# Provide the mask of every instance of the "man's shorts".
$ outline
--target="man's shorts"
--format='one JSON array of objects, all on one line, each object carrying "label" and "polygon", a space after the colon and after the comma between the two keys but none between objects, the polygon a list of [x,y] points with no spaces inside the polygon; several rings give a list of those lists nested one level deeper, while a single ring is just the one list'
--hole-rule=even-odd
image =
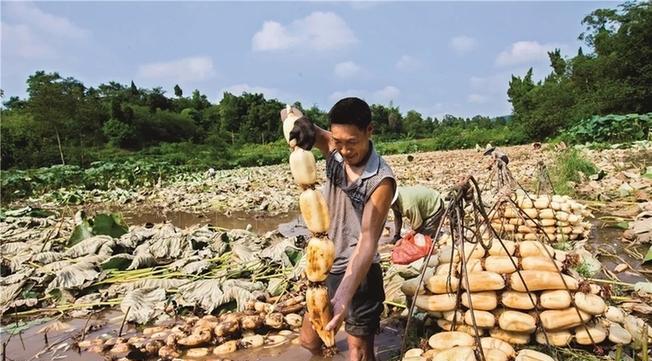
[{"label": "man's shorts", "polygon": [[[372,335],[376,334],[379,330],[380,326],[380,316],[383,310],[383,303],[385,299],[382,271],[378,263],[372,264],[366,277],[362,282],[354,295],[348,310],[348,316],[345,322],[345,331],[351,335],[360,337]],[[331,272],[326,280],[326,284],[328,288],[329,296],[332,299],[345,273],[333,274]]]}]

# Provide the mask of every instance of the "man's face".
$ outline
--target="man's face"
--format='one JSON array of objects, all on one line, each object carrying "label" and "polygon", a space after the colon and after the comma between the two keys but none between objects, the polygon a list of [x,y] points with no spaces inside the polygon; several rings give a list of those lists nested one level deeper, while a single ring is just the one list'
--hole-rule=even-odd
[{"label": "man's face", "polygon": [[346,163],[352,166],[357,166],[363,161],[369,150],[369,141],[372,130],[371,124],[364,130],[359,129],[356,125],[332,124],[331,129],[332,137],[336,148],[343,157]]}]

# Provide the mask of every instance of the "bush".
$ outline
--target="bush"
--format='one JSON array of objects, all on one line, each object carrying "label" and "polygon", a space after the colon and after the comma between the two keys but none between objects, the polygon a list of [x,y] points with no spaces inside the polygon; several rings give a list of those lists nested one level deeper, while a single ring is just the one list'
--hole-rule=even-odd
[{"label": "bush", "polygon": [[134,143],[135,138],[134,133],[135,129],[134,129],[133,125],[127,124],[119,120],[112,118],[103,125],[102,130],[103,134],[108,138],[110,145],[118,147],[126,147]]},{"label": "bush", "polygon": [[584,157],[579,150],[572,148],[561,153],[552,166],[550,170],[550,177],[555,193],[571,195],[575,192],[569,181],[577,183],[581,180],[581,173],[586,176],[594,174],[598,171],[595,165]]},{"label": "bush", "polygon": [[650,137],[650,129],[652,125],[652,112],[645,114],[612,115],[601,116],[595,116],[581,121],[575,126],[568,130],[563,139],[576,143],[595,142],[613,143],[618,142],[628,142],[646,139]]}]

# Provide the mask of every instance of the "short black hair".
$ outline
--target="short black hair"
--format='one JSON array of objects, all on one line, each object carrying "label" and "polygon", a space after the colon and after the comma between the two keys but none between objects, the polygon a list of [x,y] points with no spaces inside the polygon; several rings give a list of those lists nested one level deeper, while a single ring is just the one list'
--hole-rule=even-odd
[{"label": "short black hair", "polygon": [[355,97],[348,97],[340,100],[332,107],[328,114],[329,118],[330,124],[349,124],[354,125],[360,129],[365,130],[371,122],[371,111],[369,105],[362,99]]}]

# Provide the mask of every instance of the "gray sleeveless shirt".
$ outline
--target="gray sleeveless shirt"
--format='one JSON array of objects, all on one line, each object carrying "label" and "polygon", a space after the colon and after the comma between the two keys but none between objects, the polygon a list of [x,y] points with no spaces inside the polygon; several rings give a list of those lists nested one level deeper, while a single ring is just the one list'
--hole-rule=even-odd
[{"label": "gray sleeveless shirt", "polygon": [[[345,272],[347,265],[361,233],[361,224],[364,207],[371,195],[382,181],[387,178],[391,180],[396,188],[395,178],[391,169],[377,153],[371,144],[370,151],[371,153],[361,176],[355,181],[348,185],[344,163],[344,159],[337,150],[333,150],[326,159],[326,183],[323,189],[323,193],[327,202],[331,221],[328,236],[335,243],[336,254],[331,273],[337,274]],[[373,262],[378,263],[381,257],[376,253]]]}]

